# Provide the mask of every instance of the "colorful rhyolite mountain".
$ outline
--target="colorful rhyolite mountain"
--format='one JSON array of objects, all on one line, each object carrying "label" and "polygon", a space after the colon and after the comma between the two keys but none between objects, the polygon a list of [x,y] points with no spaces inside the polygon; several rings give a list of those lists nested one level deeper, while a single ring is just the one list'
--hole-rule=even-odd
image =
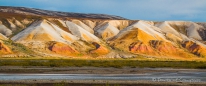
[{"label": "colorful rhyolite mountain", "polygon": [[148,57],[151,57],[175,59],[184,58],[184,59],[193,58],[206,58],[206,23],[198,23],[186,21],[167,21],[159,22],[139,20],[131,20],[125,19],[121,17],[108,15],[98,14],[85,14],[71,13],[51,11],[29,8],[17,7],[0,7],[0,57],[17,57],[21,56],[44,57],[79,57],[86,58],[84,57],[99,58],[126,58],[137,57],[140,55]]}]

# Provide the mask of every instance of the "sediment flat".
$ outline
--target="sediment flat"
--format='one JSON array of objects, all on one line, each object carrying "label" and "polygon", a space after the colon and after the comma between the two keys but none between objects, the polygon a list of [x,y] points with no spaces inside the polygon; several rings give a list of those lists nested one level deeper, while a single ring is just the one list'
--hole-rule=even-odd
[{"label": "sediment flat", "polygon": [[143,80],[135,81],[129,81],[113,80],[16,80],[14,81],[0,81],[0,84],[5,85],[20,85],[29,86],[33,85],[44,86],[50,86],[54,85],[53,86],[57,85],[60,86],[58,85],[65,86],[205,86],[206,83],[205,82],[197,83],[180,82],[156,82]]},{"label": "sediment flat", "polygon": [[[3,74],[131,74],[129,75],[135,74],[139,74],[158,73],[163,72],[167,73],[175,72],[173,73],[186,72],[206,72],[206,70],[204,69],[184,69],[164,68],[137,68],[125,67],[121,68],[105,67],[54,67],[36,66],[1,66],[0,69],[0,73]],[[28,80],[0,80],[0,84],[7,85],[12,85],[17,84],[29,86],[32,85],[37,85],[48,86],[58,84],[63,84],[75,86],[93,86],[98,85],[102,86],[108,84],[114,86],[112,85],[129,86],[142,86],[146,85],[153,86],[163,86],[167,85],[182,86],[205,86],[206,82],[203,81],[199,82],[193,82],[169,81],[162,81],[142,80],[94,80],[70,80],[60,79],[56,80],[50,79],[43,80],[45,79],[38,80],[40,79],[30,79]]]},{"label": "sediment flat", "polygon": [[156,72],[178,72],[182,71],[189,72],[187,71],[194,72],[206,72],[206,69],[184,69],[166,68],[137,68],[125,67],[121,68],[107,67],[55,67],[37,66],[0,66],[0,73],[31,73],[35,73],[52,74],[140,74]]}]

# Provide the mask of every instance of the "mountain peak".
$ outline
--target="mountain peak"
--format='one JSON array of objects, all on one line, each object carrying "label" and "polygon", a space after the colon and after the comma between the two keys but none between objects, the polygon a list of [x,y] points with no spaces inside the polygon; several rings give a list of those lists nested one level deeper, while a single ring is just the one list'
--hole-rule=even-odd
[{"label": "mountain peak", "polygon": [[[110,58],[110,57],[117,58],[125,58],[138,57],[138,55],[142,55],[151,57],[161,57],[169,59],[199,59],[199,57],[206,57],[206,23],[201,23],[182,21],[169,21],[159,22],[140,20],[117,20],[122,18],[115,16],[106,15],[102,14],[86,14],[72,13],[52,11],[29,8],[19,7],[0,7],[0,40],[2,40],[0,48],[0,53],[2,52],[8,54],[4,52],[11,50],[12,54],[7,53],[13,57],[16,57],[11,55],[27,55],[32,56],[53,57],[57,57],[61,56],[66,57],[88,57],[103,58],[101,57]],[[2,46],[5,48],[1,48]],[[0,54],[0,56],[4,57]]]}]

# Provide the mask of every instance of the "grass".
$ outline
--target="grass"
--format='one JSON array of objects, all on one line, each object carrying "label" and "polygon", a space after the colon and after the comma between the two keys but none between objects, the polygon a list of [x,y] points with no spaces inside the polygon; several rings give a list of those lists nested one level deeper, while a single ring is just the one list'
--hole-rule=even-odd
[{"label": "grass", "polygon": [[10,47],[10,50],[11,48],[13,52],[19,52],[20,51],[24,53],[30,54],[34,54],[34,52],[33,51],[22,44],[13,42],[12,40],[3,40],[4,44],[5,44]]},{"label": "grass", "polygon": [[137,67],[142,68],[146,67],[153,68],[183,68],[200,69],[206,69],[206,62],[188,61],[150,61],[138,60],[120,59],[114,60],[116,59],[104,60],[92,60],[74,59],[0,59],[0,66],[39,66],[56,67],[69,67],[67,66],[74,67],[81,67],[85,66],[92,67],[112,67],[116,68],[129,67],[133,68]]}]

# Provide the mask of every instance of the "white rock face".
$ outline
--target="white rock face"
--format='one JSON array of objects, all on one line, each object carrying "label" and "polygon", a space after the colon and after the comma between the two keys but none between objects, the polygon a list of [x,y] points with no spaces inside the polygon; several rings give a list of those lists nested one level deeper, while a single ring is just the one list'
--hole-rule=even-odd
[{"label": "white rock face", "polygon": [[6,36],[10,36],[12,33],[12,31],[5,26],[1,24],[0,25],[0,33]]},{"label": "white rock face", "polygon": [[13,20],[8,19],[9,25],[10,23],[10,28],[12,29],[16,29],[17,27],[14,23],[10,22]]},{"label": "white rock face", "polygon": [[128,26],[129,26],[129,22],[126,20],[109,20],[108,23],[118,29],[121,30]]},{"label": "white rock face", "polygon": [[120,21],[116,20],[111,20],[107,22],[114,27],[118,27],[121,23]]},{"label": "white rock face", "polygon": [[198,30],[200,30],[200,26],[197,24],[191,22],[191,23],[188,24],[187,32],[187,36],[190,38],[192,38],[198,40],[202,40],[202,39],[199,33],[198,34]]},{"label": "white rock face", "polygon": [[[181,38],[186,41],[187,40],[191,39],[190,38],[198,40],[203,40],[198,31],[201,31],[199,30],[204,29],[203,27],[197,24],[192,22],[178,21],[167,21],[163,22],[155,25],[160,28],[161,28],[162,31],[166,33],[171,33]],[[171,25],[177,26],[180,27],[178,26],[182,26],[186,27],[183,29],[187,32],[185,36],[183,33],[179,32],[172,27]]]},{"label": "white rock face", "polygon": [[30,26],[24,30],[13,37],[12,36],[12,40],[19,42],[26,42],[24,41],[28,42],[43,41],[54,41],[66,43],[71,43],[77,40],[78,40],[78,38],[62,30],[58,27],[45,20],[41,21],[39,21],[34,23]]},{"label": "white rock face", "polygon": [[119,33],[119,30],[115,27],[111,25],[108,23],[106,23],[106,24],[102,26],[102,27],[97,30],[97,32],[98,36],[104,39],[105,40],[109,39],[110,38],[111,38]]},{"label": "white rock face", "polygon": [[147,22],[143,21],[139,21],[133,25],[134,27],[138,28],[147,33],[151,35],[156,38],[159,38],[157,37],[156,36],[162,37],[160,38],[165,39],[164,34],[163,36],[162,30],[158,28]]},{"label": "white rock face", "polygon": [[21,24],[21,22],[15,19],[14,18],[15,23],[13,23],[19,27],[23,28],[24,26],[25,25]]},{"label": "white rock face", "polygon": [[82,39],[82,40],[94,42],[99,42],[100,41],[99,38],[98,38],[94,35],[89,32],[81,27],[77,25],[76,24],[69,21],[66,21],[66,24],[68,28],[71,32],[72,34]]},{"label": "white rock face", "polygon": [[65,27],[67,27],[65,23],[65,21],[58,19],[57,20]]},{"label": "white rock face", "polygon": [[94,21],[88,20],[83,20],[82,22],[88,26],[92,29],[96,26],[96,23],[92,22]]},{"label": "white rock face", "polygon": [[149,24],[143,21],[137,21],[139,22],[135,23],[132,25],[120,31],[120,33],[115,37],[118,37],[125,36],[123,35],[128,33],[126,32],[133,31],[133,29],[137,29],[137,28],[142,31],[143,31],[149,35],[150,35],[157,39],[158,41],[160,37],[162,40],[166,40],[165,37],[160,29]]},{"label": "white rock face", "polygon": [[28,24],[34,21],[34,20],[23,19],[22,21],[21,19],[21,23],[24,24]]},{"label": "white rock face", "polygon": [[9,39],[7,37],[0,33],[0,39],[2,40],[4,40]]},{"label": "white rock face", "polygon": [[172,27],[171,28],[170,24],[166,21],[159,24],[154,25],[158,27],[163,31],[161,32],[163,32],[167,34],[172,34],[178,37],[179,38],[180,38],[185,41],[189,40],[189,38],[183,34],[177,31]]},{"label": "white rock face", "polygon": [[94,33],[93,29],[92,29],[85,24],[83,23],[79,20],[72,20],[72,22],[76,24],[89,32],[93,34],[94,34]]}]

